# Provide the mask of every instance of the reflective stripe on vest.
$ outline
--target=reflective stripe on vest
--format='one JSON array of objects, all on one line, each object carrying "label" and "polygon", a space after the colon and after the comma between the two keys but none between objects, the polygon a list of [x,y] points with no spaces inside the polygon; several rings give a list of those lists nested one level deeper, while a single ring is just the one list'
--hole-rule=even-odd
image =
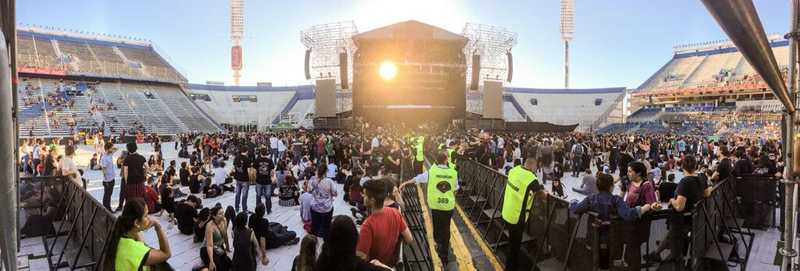
[{"label": "reflective stripe on vest", "polygon": [[423,151],[424,145],[424,137],[422,136],[418,136],[416,140],[417,140],[416,145],[416,160],[419,161],[424,161],[424,155]]},{"label": "reflective stripe on vest", "polygon": [[433,165],[428,171],[427,196],[428,204],[432,210],[438,210],[449,211],[454,209],[455,205],[455,200],[454,191],[456,187],[457,173],[453,168],[448,168],[444,169],[437,165]]},{"label": "reflective stripe on vest", "polygon": [[448,161],[448,166],[452,168],[455,168],[455,165],[453,161],[453,155],[454,149],[450,148],[447,149]]},{"label": "reflective stripe on vest", "polygon": [[[507,184],[505,188],[502,212],[502,216],[505,221],[511,224],[517,224],[519,219],[520,213],[522,209],[522,202],[528,187],[531,183],[537,180],[535,174],[520,166],[516,166],[509,171]],[[532,195],[528,197],[527,209],[530,209],[533,201],[533,197]]]}]

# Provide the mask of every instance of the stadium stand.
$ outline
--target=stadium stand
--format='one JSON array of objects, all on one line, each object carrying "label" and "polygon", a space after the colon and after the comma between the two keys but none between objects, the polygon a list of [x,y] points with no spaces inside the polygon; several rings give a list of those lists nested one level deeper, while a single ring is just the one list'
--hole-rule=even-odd
[{"label": "stadium stand", "polygon": [[529,116],[532,121],[547,122],[560,125],[567,125],[578,124],[578,130],[586,131],[598,128],[598,120],[604,121],[603,115],[607,117],[614,108],[618,106],[625,93],[625,88],[572,89],[544,89],[522,88],[506,88],[506,93],[511,95],[523,109],[525,116]]},{"label": "stadium stand", "polygon": [[[309,105],[313,105],[313,86],[283,87],[259,86],[231,86],[188,84],[189,95],[209,96],[210,100],[194,99],[194,103],[219,123],[225,125],[246,125],[255,124],[261,129],[272,127],[281,116],[293,112],[309,112]],[[299,117],[305,118],[305,114],[295,117],[295,123],[299,123]],[[312,99],[311,103],[299,101]]]}]

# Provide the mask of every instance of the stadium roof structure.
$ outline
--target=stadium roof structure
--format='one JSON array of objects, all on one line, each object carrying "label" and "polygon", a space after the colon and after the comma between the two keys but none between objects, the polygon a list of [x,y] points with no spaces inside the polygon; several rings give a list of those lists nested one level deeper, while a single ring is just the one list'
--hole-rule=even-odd
[{"label": "stadium roof structure", "polygon": [[266,86],[230,86],[218,85],[196,84],[188,84],[188,89],[195,90],[219,91],[232,92],[259,92],[282,91],[293,91],[297,90],[299,91],[306,90],[310,91],[313,90],[313,85],[284,86],[280,87]]},{"label": "stadium roof structure", "polygon": [[541,94],[590,94],[613,93],[620,93],[624,92],[626,88],[622,87],[604,88],[575,89],[574,88],[564,89],[557,89],[535,88],[524,88],[506,87],[505,90],[506,93],[518,93]]},{"label": "stadium roof structure", "polygon": [[363,40],[396,39],[424,40],[431,39],[446,41],[463,42],[467,42],[467,38],[459,34],[454,33],[441,28],[413,20],[393,24],[365,32],[352,36],[352,39],[357,43]]},{"label": "stadium roof structure", "polygon": [[148,40],[94,33],[82,32],[35,26],[20,25],[17,29],[17,35],[23,37],[35,37],[54,40],[78,43],[88,43],[100,46],[112,46],[143,49],[152,48],[152,43]]}]

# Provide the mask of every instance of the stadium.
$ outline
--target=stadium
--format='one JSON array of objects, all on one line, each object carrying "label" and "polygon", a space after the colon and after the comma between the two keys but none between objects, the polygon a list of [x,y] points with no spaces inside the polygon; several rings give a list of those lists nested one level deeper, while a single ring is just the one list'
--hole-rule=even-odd
[{"label": "stadium", "polygon": [[0,130],[5,131],[4,197],[0,203],[0,225],[6,229],[0,239],[3,270],[459,270],[791,270],[797,267],[797,177],[800,159],[791,155],[799,149],[796,115],[799,1],[791,1],[791,29],[779,28],[786,33],[767,35],[752,1],[701,1],[729,39],[679,44],[670,51],[648,48],[669,59],[646,70],[647,78],[636,86],[606,84],[581,89],[580,68],[571,70],[570,55],[574,50],[574,0],[560,0],[560,48],[547,54],[563,55],[563,87],[527,85],[529,55],[520,49],[528,30],[466,22],[459,33],[421,20],[400,20],[361,31],[353,20],[323,23],[314,20],[292,37],[293,47],[304,49],[300,83],[280,84],[252,80],[244,66],[248,37],[244,33],[244,0],[230,0],[227,15],[230,42],[229,65],[213,73],[232,73],[232,81],[193,76],[158,46],[161,41],[19,23],[15,11],[23,2],[0,0],[0,21],[5,41],[0,53],[0,85],[9,90],[1,100]]}]

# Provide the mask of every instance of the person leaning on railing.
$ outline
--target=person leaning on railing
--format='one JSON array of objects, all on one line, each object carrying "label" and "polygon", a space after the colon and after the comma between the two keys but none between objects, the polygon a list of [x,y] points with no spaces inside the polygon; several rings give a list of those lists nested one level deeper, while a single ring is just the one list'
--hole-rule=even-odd
[{"label": "person leaning on railing", "polygon": [[[614,181],[611,175],[599,173],[596,182],[598,193],[584,198],[581,202],[573,201],[570,206],[570,211],[579,215],[590,211],[597,213],[599,219],[603,221],[610,221],[612,214],[616,215],[626,221],[632,221],[637,219],[643,214],[651,210],[657,210],[661,208],[660,204],[656,203],[633,207],[629,207],[620,196],[613,195],[611,191]],[[600,269],[606,269],[610,268],[610,254],[608,248],[608,229],[601,228],[599,234],[599,238],[601,246],[600,252],[599,265]]]}]

